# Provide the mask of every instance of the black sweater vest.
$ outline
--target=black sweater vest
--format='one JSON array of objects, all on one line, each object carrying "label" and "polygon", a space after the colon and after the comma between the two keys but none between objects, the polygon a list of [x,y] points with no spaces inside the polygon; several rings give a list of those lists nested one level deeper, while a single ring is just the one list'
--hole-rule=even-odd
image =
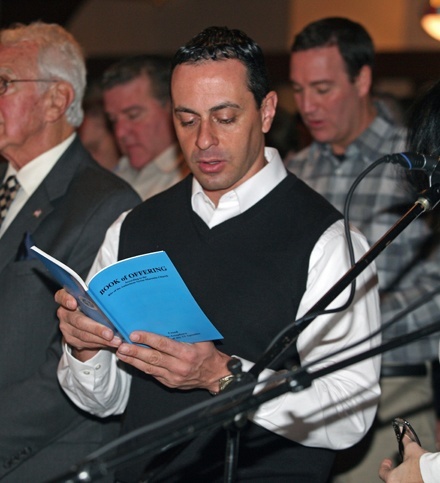
[{"label": "black sweater vest", "polygon": [[[259,358],[275,335],[287,324],[294,321],[300,300],[306,288],[309,258],[315,244],[324,231],[341,216],[329,203],[290,173],[286,178],[265,197],[244,213],[210,229],[191,208],[191,176],[164,192],[133,209],[122,225],[119,250],[120,259],[158,250],[166,251],[201,307],[225,338],[217,343],[219,350],[230,355],[236,354],[254,362]],[[210,397],[206,390],[181,391],[168,389],[143,373],[134,369],[130,398],[125,417],[124,432],[149,424]],[[273,439],[284,447],[301,446],[252,425],[254,430],[266,433],[260,441],[264,448]],[[165,478],[166,481],[199,481],[192,468],[186,474],[173,470],[176,479]],[[203,469],[195,462],[202,457],[202,467],[211,465],[198,449],[194,454],[185,456],[185,464],[190,464],[192,457],[198,472]],[[133,473],[127,469],[120,474],[121,481],[137,481],[136,469],[132,467]],[[266,466],[272,473],[284,459],[269,459]],[[241,443],[240,463],[247,443]],[[214,475],[202,477],[207,481],[214,481]],[[313,465],[314,478],[318,477],[315,461]],[[218,458],[222,461],[223,453],[220,447]]]}]

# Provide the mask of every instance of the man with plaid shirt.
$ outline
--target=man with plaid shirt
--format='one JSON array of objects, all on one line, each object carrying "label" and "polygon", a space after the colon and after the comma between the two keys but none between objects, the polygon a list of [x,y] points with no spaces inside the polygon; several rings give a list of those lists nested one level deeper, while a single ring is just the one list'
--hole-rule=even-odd
[{"label": "man with plaid shirt", "polygon": [[[298,109],[306,126],[313,138],[312,144],[301,152],[287,156],[286,164],[288,168],[342,211],[347,193],[357,178],[371,163],[387,154],[403,151],[405,147],[405,130],[392,121],[383,104],[373,102],[370,92],[374,57],[374,48],[370,36],[361,25],[344,18],[326,18],[312,23],[296,36],[292,48],[290,67],[290,76]],[[438,357],[438,337],[431,337],[383,354],[381,383],[382,395],[375,425],[365,439],[355,447],[341,454],[340,462],[336,466],[336,481],[365,483],[377,480],[377,469],[383,458],[383,448],[395,449],[395,442],[390,423],[394,416],[409,417],[426,448],[435,449],[434,427],[435,421],[429,372],[430,362]],[[381,309],[383,324],[432,290],[438,283],[437,264],[432,263],[434,258],[440,259],[439,249],[429,252],[426,248],[435,234],[423,216],[406,228],[376,260],[381,292]],[[416,201],[418,192],[406,182],[404,170],[392,164],[382,164],[366,176],[355,190],[350,206],[350,221],[364,233],[370,244],[374,244]],[[440,312],[440,297],[432,297],[429,302],[401,319],[382,334],[385,340],[408,333],[435,320]]]}]

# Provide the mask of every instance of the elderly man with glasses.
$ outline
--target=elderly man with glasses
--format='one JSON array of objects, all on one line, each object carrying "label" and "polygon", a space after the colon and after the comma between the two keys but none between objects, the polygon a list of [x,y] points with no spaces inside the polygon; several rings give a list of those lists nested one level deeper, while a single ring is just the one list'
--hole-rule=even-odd
[{"label": "elderly man with glasses", "polygon": [[67,470],[71,465],[113,437],[118,429],[117,421],[102,423],[76,409],[65,396],[57,384],[56,369],[61,351],[61,336],[58,327],[53,296],[58,287],[39,262],[30,255],[29,248],[33,243],[52,254],[85,276],[108,227],[121,212],[135,206],[140,200],[137,194],[122,180],[98,165],[82,146],[74,131],[82,120],[81,103],[85,85],[85,66],[80,46],[61,26],[39,23],[7,29],[0,32],[0,154],[8,163],[0,163],[0,320],[2,335],[0,346],[0,479],[4,482],[48,481]]}]

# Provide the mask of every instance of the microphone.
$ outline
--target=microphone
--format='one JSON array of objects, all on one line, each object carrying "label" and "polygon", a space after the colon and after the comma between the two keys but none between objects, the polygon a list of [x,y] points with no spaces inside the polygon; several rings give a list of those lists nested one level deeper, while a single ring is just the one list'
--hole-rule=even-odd
[{"label": "microphone", "polygon": [[386,161],[391,163],[398,164],[403,167],[409,170],[419,170],[423,171],[430,177],[434,174],[440,162],[440,159],[433,156],[418,153],[408,152],[403,152],[401,153],[397,153],[386,156]]}]

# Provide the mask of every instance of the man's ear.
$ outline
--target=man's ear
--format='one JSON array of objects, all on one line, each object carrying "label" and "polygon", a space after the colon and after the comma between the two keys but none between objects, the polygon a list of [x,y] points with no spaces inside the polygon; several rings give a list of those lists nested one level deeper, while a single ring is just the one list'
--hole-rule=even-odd
[{"label": "man's ear", "polygon": [[360,97],[364,97],[369,95],[372,83],[372,70],[370,66],[364,65],[360,70],[358,75],[355,80],[355,83]]},{"label": "man's ear", "polygon": [[275,91],[270,91],[263,100],[261,109],[262,123],[262,129],[263,133],[267,133],[270,129],[276,112],[276,108],[278,101],[277,95]]},{"label": "man's ear", "polygon": [[46,120],[49,122],[56,122],[63,116],[73,101],[75,96],[74,90],[71,84],[64,81],[58,81],[50,86],[48,90],[45,94],[46,100]]}]

